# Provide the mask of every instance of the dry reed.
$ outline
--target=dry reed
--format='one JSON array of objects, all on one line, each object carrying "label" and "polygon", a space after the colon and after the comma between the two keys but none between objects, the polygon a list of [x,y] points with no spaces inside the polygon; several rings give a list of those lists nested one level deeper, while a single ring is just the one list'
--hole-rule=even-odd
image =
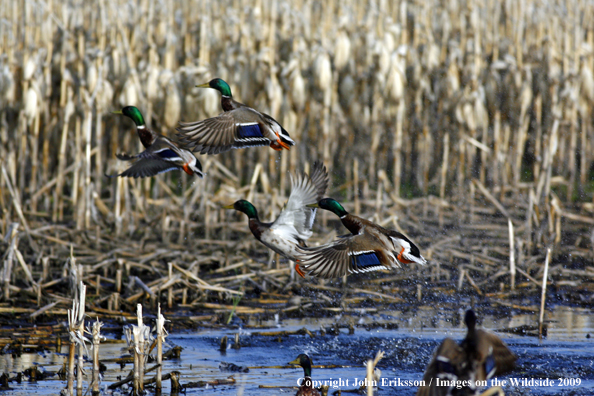
[{"label": "dry reed", "polygon": [[[277,213],[288,193],[287,172],[299,170],[321,158],[332,173],[333,187],[328,194],[347,202],[345,207],[377,221],[397,218],[435,265],[421,273],[439,284],[457,277],[461,286],[466,282],[479,293],[493,281],[519,272],[531,284],[542,275],[535,263],[545,255],[545,247],[555,244],[549,276],[575,283],[592,277],[593,242],[584,234],[592,224],[592,158],[594,91],[594,6],[589,2],[544,2],[416,1],[372,2],[268,1],[250,5],[228,1],[122,2],[76,2],[67,3],[5,2],[0,7],[0,150],[0,233],[9,253],[3,261],[4,300],[17,291],[34,291],[39,307],[61,300],[55,290],[66,277],[58,274],[71,245],[85,268],[81,275],[99,296],[95,307],[107,316],[146,298],[153,305],[166,292],[169,306],[184,300],[184,306],[217,311],[229,309],[219,301],[255,288],[273,293],[289,283],[288,268],[271,269],[260,266],[260,248],[248,237],[245,223],[237,215],[218,208],[240,198],[252,199],[265,219]],[[207,175],[202,181],[173,171],[150,180],[108,179],[102,174],[115,172],[117,152],[137,152],[140,147],[129,120],[111,116],[110,111],[128,104],[140,107],[152,127],[168,135],[177,122],[206,118],[220,112],[217,92],[193,88],[217,75],[230,82],[235,98],[277,117],[298,143],[292,151],[279,154],[265,148],[239,150],[214,157],[200,157]],[[329,214],[320,214],[320,234],[326,232]],[[53,306],[39,314],[31,307],[28,314],[47,315],[64,308]],[[238,307],[237,313],[258,311],[259,307]],[[462,239],[454,241],[442,232],[450,230]],[[517,288],[527,287],[518,277],[510,283]],[[509,247],[515,240],[514,256],[509,263]],[[12,235],[17,223],[23,237]]]}]

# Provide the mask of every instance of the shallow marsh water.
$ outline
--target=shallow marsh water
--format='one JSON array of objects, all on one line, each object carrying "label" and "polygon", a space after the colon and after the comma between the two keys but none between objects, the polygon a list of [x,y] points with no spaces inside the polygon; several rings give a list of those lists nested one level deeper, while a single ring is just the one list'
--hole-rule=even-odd
[{"label": "shallow marsh water", "polygon": [[[378,365],[385,381],[393,381],[392,385],[380,386],[378,395],[415,395],[415,386],[397,386],[407,381],[419,381],[435,347],[447,336],[459,340],[466,334],[461,319],[464,311],[454,312],[439,311],[431,307],[422,307],[414,311],[402,312],[384,312],[380,315],[362,315],[350,318],[339,316],[331,318],[260,322],[256,330],[251,322],[234,329],[202,329],[169,335],[168,343],[183,347],[181,359],[165,361],[164,373],[180,370],[182,385],[192,381],[224,379],[232,375],[237,381],[236,385],[186,389],[186,394],[247,395],[293,395],[296,390],[287,388],[263,389],[258,385],[281,386],[293,386],[302,375],[302,368],[252,368],[256,366],[285,366],[301,352],[309,353],[316,365],[342,365],[350,367],[330,369],[313,368],[313,378],[317,381],[327,381],[335,389],[354,389],[353,381],[365,378],[364,362],[381,350],[386,354]],[[511,374],[500,379],[507,380],[506,394],[539,395],[591,395],[594,390],[594,336],[594,316],[592,310],[564,307],[558,307],[548,313],[549,325],[547,338],[541,341],[534,337],[521,336],[500,332],[499,334],[519,357],[517,369]],[[55,372],[60,369],[65,359],[65,355],[48,352],[15,356],[0,355],[0,371],[14,374],[34,365],[40,365],[46,370]],[[13,389],[7,393],[18,395],[35,394],[56,395],[66,384],[55,377],[35,383],[10,384]],[[510,317],[482,315],[482,327],[495,330],[535,324],[537,314],[515,314]],[[349,335],[344,328],[339,335],[319,335],[320,326],[328,327],[352,319],[359,325],[378,323],[397,323],[398,329],[356,327],[355,334]],[[283,336],[281,343],[274,337],[253,334],[269,330],[295,330],[306,327],[317,335],[313,338],[306,335]],[[131,364],[121,369],[119,364],[109,363],[103,381],[105,386],[128,374]],[[126,353],[125,344],[103,344],[100,350],[101,358],[118,357]],[[227,334],[232,346],[234,334],[240,331],[242,347],[238,350],[229,348],[224,354],[219,351],[220,339]],[[534,383],[509,385],[509,379],[551,379],[553,386],[540,386]],[[223,372],[219,368],[221,361],[251,368],[248,373]],[[165,381],[164,393],[169,395],[169,381]],[[114,394],[125,393],[117,390]]]}]

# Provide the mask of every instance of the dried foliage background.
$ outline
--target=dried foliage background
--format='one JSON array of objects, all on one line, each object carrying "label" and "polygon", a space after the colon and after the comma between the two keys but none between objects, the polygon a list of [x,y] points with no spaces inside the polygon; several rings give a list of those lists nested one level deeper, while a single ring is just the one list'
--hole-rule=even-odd
[{"label": "dried foliage background", "polygon": [[[72,246],[84,279],[110,291],[106,297],[117,302],[117,271],[124,271],[124,279],[162,278],[147,287],[153,294],[164,289],[184,303],[205,301],[208,297],[196,279],[177,273],[169,262],[215,282],[215,287],[281,289],[288,281],[288,268],[267,269],[264,248],[251,239],[243,216],[219,208],[240,198],[253,200],[265,220],[277,214],[291,187],[287,172],[305,169],[315,160],[322,159],[332,174],[330,195],[345,202],[349,210],[410,233],[433,264],[420,274],[437,283],[457,279],[459,288],[468,280],[479,294],[483,287],[509,288],[509,254],[529,286],[541,282],[545,247],[554,247],[552,277],[573,287],[593,277],[592,176],[594,121],[594,4],[589,1],[264,1],[52,1],[5,1],[0,3],[0,233],[3,238],[3,298],[27,289],[39,305],[57,298],[51,291],[78,271],[62,269]],[[199,158],[207,174],[203,181],[173,172],[147,180],[109,179],[103,175],[123,169],[114,154],[141,150],[131,121],[110,113],[126,105],[137,105],[154,128],[171,137],[178,121],[198,120],[220,113],[218,91],[193,88],[217,76],[229,81],[236,99],[274,116],[298,143],[290,152],[278,153],[264,147]],[[334,216],[325,212],[316,228],[321,243],[333,237]],[[590,302],[591,288],[582,285]],[[509,218],[514,230],[510,237]]]}]

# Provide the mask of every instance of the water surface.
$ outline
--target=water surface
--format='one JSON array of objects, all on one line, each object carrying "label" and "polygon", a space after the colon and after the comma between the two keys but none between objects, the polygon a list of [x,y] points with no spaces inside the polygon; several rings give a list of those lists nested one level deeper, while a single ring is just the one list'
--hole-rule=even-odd
[{"label": "water surface", "polygon": [[[169,344],[182,346],[183,351],[180,359],[165,362],[164,372],[181,371],[183,384],[194,381],[212,381],[233,376],[237,381],[235,385],[187,389],[185,394],[248,395],[293,395],[297,390],[289,388],[262,389],[260,385],[293,387],[302,375],[302,368],[254,368],[261,366],[285,366],[300,353],[308,353],[316,365],[340,365],[348,367],[313,369],[314,380],[328,383],[334,389],[355,389],[354,381],[361,381],[365,376],[364,362],[381,350],[386,353],[379,365],[385,385],[380,387],[378,394],[415,395],[416,387],[407,385],[420,380],[435,347],[447,336],[461,341],[466,331],[462,322],[463,310],[452,312],[423,307],[406,312],[390,311],[375,315],[363,313],[352,316],[339,315],[329,318],[276,321],[267,321],[254,328],[255,323],[244,323],[240,328],[208,329],[171,334],[168,338]],[[498,333],[518,356],[518,366],[515,372],[498,380],[506,381],[505,394],[543,395],[591,395],[594,388],[594,340],[588,336],[594,335],[594,320],[591,310],[558,306],[554,311],[548,312],[548,333],[545,339],[500,332]],[[10,372],[11,377],[33,365],[39,365],[46,371],[59,371],[65,360],[65,355],[50,352],[24,354],[19,357],[0,355],[0,372]],[[514,313],[510,316],[482,315],[482,327],[492,330],[502,330],[536,323],[538,315],[530,313]],[[58,394],[66,384],[55,376],[47,380],[36,382],[11,383],[14,395],[42,394],[47,395]],[[102,382],[104,386],[128,375],[131,365],[120,368],[119,364],[109,363]],[[258,332],[283,330],[294,331],[304,327],[316,334],[314,338],[304,335],[273,337],[254,334]],[[128,352],[125,344],[103,344],[100,350],[100,358],[118,357]],[[319,327],[331,328],[335,323],[344,324],[355,322],[355,333],[349,336],[347,328],[342,328],[339,335],[320,335]],[[223,372],[219,368],[222,362],[250,368],[248,373]],[[229,348],[224,354],[219,351],[220,339],[226,335],[229,339]],[[234,335],[240,332],[241,349],[232,349]],[[373,324],[390,324],[391,329],[369,326]],[[170,385],[166,380],[164,392],[169,393]],[[542,386],[547,378],[554,386]],[[510,385],[511,379],[519,384]]]}]

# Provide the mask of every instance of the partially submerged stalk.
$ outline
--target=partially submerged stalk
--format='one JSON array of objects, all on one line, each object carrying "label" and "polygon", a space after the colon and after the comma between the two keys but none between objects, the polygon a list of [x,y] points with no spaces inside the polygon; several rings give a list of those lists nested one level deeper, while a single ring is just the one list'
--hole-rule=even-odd
[{"label": "partially submerged stalk", "polygon": [[168,333],[164,327],[166,320],[161,313],[160,305],[159,303],[158,308],[156,325],[157,341],[157,358],[156,356],[157,365],[156,388],[157,392],[160,392],[162,388],[162,371],[163,349],[163,343]]},{"label": "partially submerged stalk", "polygon": [[550,259],[551,251],[548,247],[545,261],[543,278],[541,298],[540,314],[539,319],[539,339],[542,339],[543,328],[544,316],[545,307],[546,293],[546,286],[548,274],[549,261]]},{"label": "partially submerged stalk", "polygon": [[104,324],[97,319],[93,324],[92,330],[93,350],[93,368],[92,391],[93,395],[97,395],[100,394],[100,374],[99,353],[99,349],[100,341],[106,337],[100,335],[100,330],[103,325]]},{"label": "partially submerged stalk", "polygon": [[124,326],[124,333],[129,347],[133,350],[134,358],[134,380],[133,384],[134,390],[134,395],[142,394],[144,391],[144,368],[151,337],[149,326],[144,325],[142,314],[142,305],[137,303],[137,325]]},{"label": "partially submerged stalk", "polygon": [[77,374],[77,392],[81,394],[83,387],[83,375],[84,353],[86,349],[85,341],[90,341],[84,337],[85,328],[84,325],[85,307],[86,291],[86,287],[81,280],[79,284],[78,313],[77,323],[78,325],[78,330],[77,334],[82,338],[78,342],[78,351]]},{"label": "partially submerged stalk", "polygon": [[79,350],[77,374],[77,389],[82,393],[83,354],[86,350],[85,342],[89,341],[84,335],[84,324],[86,287],[81,280],[79,284],[79,291],[73,300],[72,309],[68,310],[68,329],[70,337],[70,342],[68,362],[67,389],[68,395],[73,395],[75,374],[74,371],[76,346],[79,345]]}]

